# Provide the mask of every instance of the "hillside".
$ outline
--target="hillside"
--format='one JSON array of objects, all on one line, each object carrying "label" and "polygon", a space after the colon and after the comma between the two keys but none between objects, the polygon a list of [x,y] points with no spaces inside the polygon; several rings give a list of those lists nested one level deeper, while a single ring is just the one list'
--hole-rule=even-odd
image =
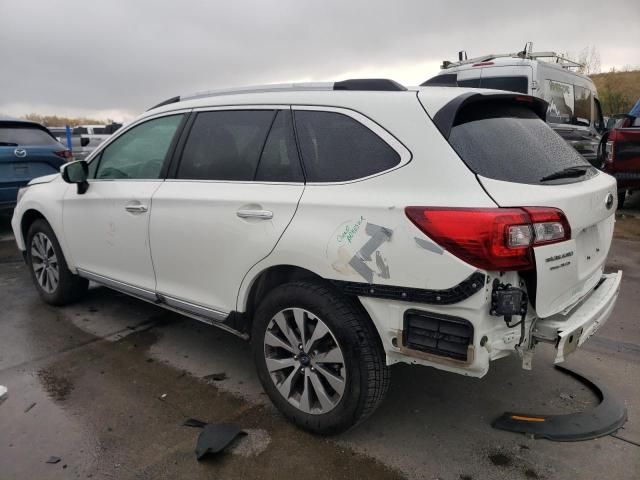
[{"label": "hillside", "polygon": [[613,72],[589,75],[596,85],[603,110],[604,115],[609,115],[619,113],[628,113],[640,96],[640,70],[632,70],[634,71],[617,72]]}]

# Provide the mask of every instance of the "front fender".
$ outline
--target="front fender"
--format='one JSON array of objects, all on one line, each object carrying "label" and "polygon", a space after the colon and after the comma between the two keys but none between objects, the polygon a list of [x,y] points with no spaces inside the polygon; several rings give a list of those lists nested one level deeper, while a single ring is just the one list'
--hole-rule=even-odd
[{"label": "front fender", "polygon": [[30,186],[24,194],[19,203],[15,208],[11,222],[17,246],[22,251],[26,250],[26,239],[23,233],[23,222],[28,212],[36,212],[48,222],[57,238],[69,268],[75,272],[74,262],[67,245],[65,241],[63,223],[63,200],[65,192],[70,185],[66,184],[59,177],[47,183],[42,183]]}]

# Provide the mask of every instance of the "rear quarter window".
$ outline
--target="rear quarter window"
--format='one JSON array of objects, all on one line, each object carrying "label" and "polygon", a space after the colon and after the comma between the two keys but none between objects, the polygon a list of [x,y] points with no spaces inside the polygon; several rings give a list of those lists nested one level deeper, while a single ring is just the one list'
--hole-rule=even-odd
[{"label": "rear quarter window", "polygon": [[525,76],[516,76],[494,77],[485,77],[483,76],[480,81],[480,87],[483,88],[501,90],[511,91],[528,94],[528,78]]},{"label": "rear quarter window", "polygon": [[[449,138],[449,142],[461,158],[473,172],[484,177],[511,182],[529,184],[545,184],[541,180],[547,176],[569,167],[591,165],[532,111],[525,107],[512,104],[508,102],[481,102],[469,105],[459,112]],[[566,183],[577,181],[574,177],[553,183]],[[589,170],[589,176],[596,172]]]},{"label": "rear quarter window", "polygon": [[380,137],[360,122],[346,115],[334,112],[297,110],[294,114],[295,121],[307,182],[335,182],[359,179],[379,173],[397,166],[401,160],[400,155]]},{"label": "rear quarter window", "polygon": [[453,87],[457,86],[457,73],[451,74],[443,74],[433,77],[421,84],[421,86],[453,86]]}]

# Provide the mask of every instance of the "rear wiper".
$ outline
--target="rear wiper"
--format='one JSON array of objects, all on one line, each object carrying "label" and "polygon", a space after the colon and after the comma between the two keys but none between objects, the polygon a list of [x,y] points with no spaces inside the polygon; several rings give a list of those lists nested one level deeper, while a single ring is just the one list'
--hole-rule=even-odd
[{"label": "rear wiper", "polygon": [[0,146],[18,146],[18,144],[17,143],[9,142],[4,142],[0,141]]},{"label": "rear wiper", "polygon": [[573,167],[568,167],[559,171],[546,176],[540,179],[541,182],[557,179],[572,177],[576,177],[584,175],[591,167],[589,166],[571,166]]}]

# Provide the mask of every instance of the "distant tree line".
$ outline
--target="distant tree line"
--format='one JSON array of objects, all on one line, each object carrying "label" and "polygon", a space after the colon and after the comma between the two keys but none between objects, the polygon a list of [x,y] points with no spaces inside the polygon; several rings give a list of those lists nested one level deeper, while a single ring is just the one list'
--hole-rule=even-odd
[{"label": "distant tree line", "polygon": [[598,88],[598,94],[602,107],[604,115],[610,115],[622,113],[628,113],[636,102],[640,97],[640,69],[634,69],[630,66],[617,71],[613,68],[610,72],[590,76]]},{"label": "distant tree line", "polygon": [[577,54],[566,54],[567,58],[573,59],[582,65],[577,71],[590,77],[594,82],[598,91],[598,96],[605,116],[628,112],[640,97],[640,66],[626,65],[620,69],[612,68],[608,73],[601,73],[601,61],[598,49],[594,46],[587,46]]},{"label": "distant tree line", "polygon": [[54,115],[43,115],[35,113],[31,113],[24,116],[25,119],[43,124],[48,127],[63,127],[67,125],[73,127],[78,125],[97,124],[108,124],[113,122],[109,119],[101,120],[83,117],[66,117]]}]

